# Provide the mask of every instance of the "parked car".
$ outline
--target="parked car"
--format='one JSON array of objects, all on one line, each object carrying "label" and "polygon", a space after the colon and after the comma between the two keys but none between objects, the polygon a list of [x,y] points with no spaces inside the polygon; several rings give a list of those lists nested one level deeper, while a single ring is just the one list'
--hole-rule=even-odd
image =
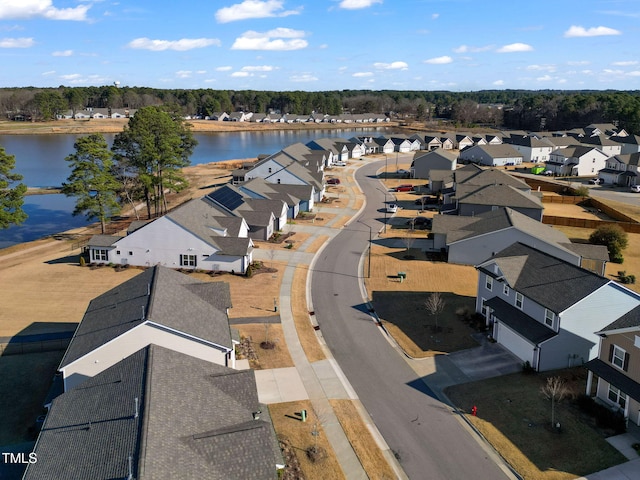
[{"label": "parked car", "polygon": [[632,192],[639,193],[640,193],[640,185],[632,185],[630,188]]},{"label": "parked car", "polygon": [[398,208],[397,204],[388,204],[386,208],[387,213],[392,213],[392,214],[397,212]]},{"label": "parked car", "polygon": [[410,171],[405,169],[398,169],[397,172],[397,174],[402,176],[406,176],[410,175]]},{"label": "parked car", "polygon": [[603,183],[604,183],[603,179],[601,178],[593,178],[589,180],[589,184],[599,185]]},{"label": "parked car", "polygon": [[543,175],[548,176],[553,176],[554,174],[555,173],[551,170],[545,170],[543,173]]},{"label": "parked car", "polygon": [[420,216],[409,219],[406,223],[408,225],[414,228],[421,227],[426,228],[430,228],[432,224],[432,220],[433,219],[425,217]]},{"label": "parked car", "polygon": [[337,161],[332,163],[333,166],[346,167],[347,165],[347,163],[343,161]]},{"label": "parked car", "polygon": [[404,184],[396,187],[395,186],[395,191],[398,192],[408,192],[413,191],[414,188],[413,185],[409,184]]},{"label": "parked car", "polygon": [[436,204],[438,202],[438,198],[435,196],[424,196],[414,201],[416,202],[413,202],[417,205],[422,205],[424,202],[424,205],[432,204]]},{"label": "parked car", "polygon": [[329,185],[338,185],[341,183],[339,178],[330,178],[325,182]]}]

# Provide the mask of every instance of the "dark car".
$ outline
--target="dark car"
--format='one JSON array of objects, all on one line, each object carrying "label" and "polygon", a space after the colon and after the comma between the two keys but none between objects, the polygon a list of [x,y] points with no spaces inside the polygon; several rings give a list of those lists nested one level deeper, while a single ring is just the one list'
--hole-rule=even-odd
[{"label": "dark car", "polygon": [[414,201],[416,202],[413,202],[417,205],[421,205],[436,204],[438,201],[437,197],[433,196],[424,196]]},{"label": "dark car", "polygon": [[341,183],[339,178],[330,178],[325,182],[329,185],[338,185]]},{"label": "dark car", "polygon": [[430,228],[432,224],[432,220],[433,219],[425,217],[420,216],[409,219],[406,223],[406,224],[413,228],[420,228],[418,227],[426,228]]}]

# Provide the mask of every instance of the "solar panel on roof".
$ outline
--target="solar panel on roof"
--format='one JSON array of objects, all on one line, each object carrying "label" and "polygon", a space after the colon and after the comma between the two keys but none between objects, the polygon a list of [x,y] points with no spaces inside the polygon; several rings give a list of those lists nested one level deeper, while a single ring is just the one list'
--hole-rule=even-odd
[{"label": "solar panel on roof", "polygon": [[212,200],[222,205],[226,208],[232,211],[241,206],[244,202],[242,195],[227,186],[224,186],[219,189],[209,193],[210,194],[205,195]]}]

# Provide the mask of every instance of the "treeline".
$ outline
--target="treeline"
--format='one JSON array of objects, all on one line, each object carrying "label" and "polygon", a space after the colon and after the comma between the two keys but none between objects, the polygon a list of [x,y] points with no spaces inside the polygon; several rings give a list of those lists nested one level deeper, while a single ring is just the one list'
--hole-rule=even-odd
[{"label": "treeline", "polygon": [[633,91],[485,90],[476,92],[369,90],[346,90],[321,92],[190,89],[156,89],[144,87],[117,87],[112,85],[103,87],[13,88],[0,88],[0,111],[9,119],[19,114],[35,121],[54,119],[57,113],[82,110],[88,107],[137,109],[147,106],[170,106],[183,115],[206,117],[216,112],[250,111],[257,113],[280,112],[306,115],[315,112],[333,115],[344,113],[386,113],[401,119],[431,120],[440,119],[453,122],[463,127],[479,125],[528,130],[564,130],[596,123],[613,123],[634,133],[640,132],[640,91]]}]

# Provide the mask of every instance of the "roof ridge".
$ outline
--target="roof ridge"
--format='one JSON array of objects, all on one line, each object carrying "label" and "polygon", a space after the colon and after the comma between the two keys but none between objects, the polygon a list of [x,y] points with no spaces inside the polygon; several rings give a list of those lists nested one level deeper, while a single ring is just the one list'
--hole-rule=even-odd
[{"label": "roof ridge", "polygon": [[147,350],[146,359],[146,364],[143,370],[144,382],[143,393],[144,407],[142,411],[142,419],[137,421],[141,421],[140,430],[137,466],[138,473],[137,478],[144,478],[144,473],[146,465],[146,456],[148,432],[150,421],[150,416],[146,414],[150,411],[151,396],[149,392],[151,389],[153,357],[154,355],[154,344],[150,344],[146,349]]},{"label": "roof ridge", "polygon": [[155,301],[154,302],[155,297],[156,289],[158,281],[158,273],[160,268],[159,264],[153,267],[151,282],[148,284],[147,296],[148,294],[148,299],[146,308],[146,312],[143,312],[142,320],[145,321],[151,317],[152,311]]}]

